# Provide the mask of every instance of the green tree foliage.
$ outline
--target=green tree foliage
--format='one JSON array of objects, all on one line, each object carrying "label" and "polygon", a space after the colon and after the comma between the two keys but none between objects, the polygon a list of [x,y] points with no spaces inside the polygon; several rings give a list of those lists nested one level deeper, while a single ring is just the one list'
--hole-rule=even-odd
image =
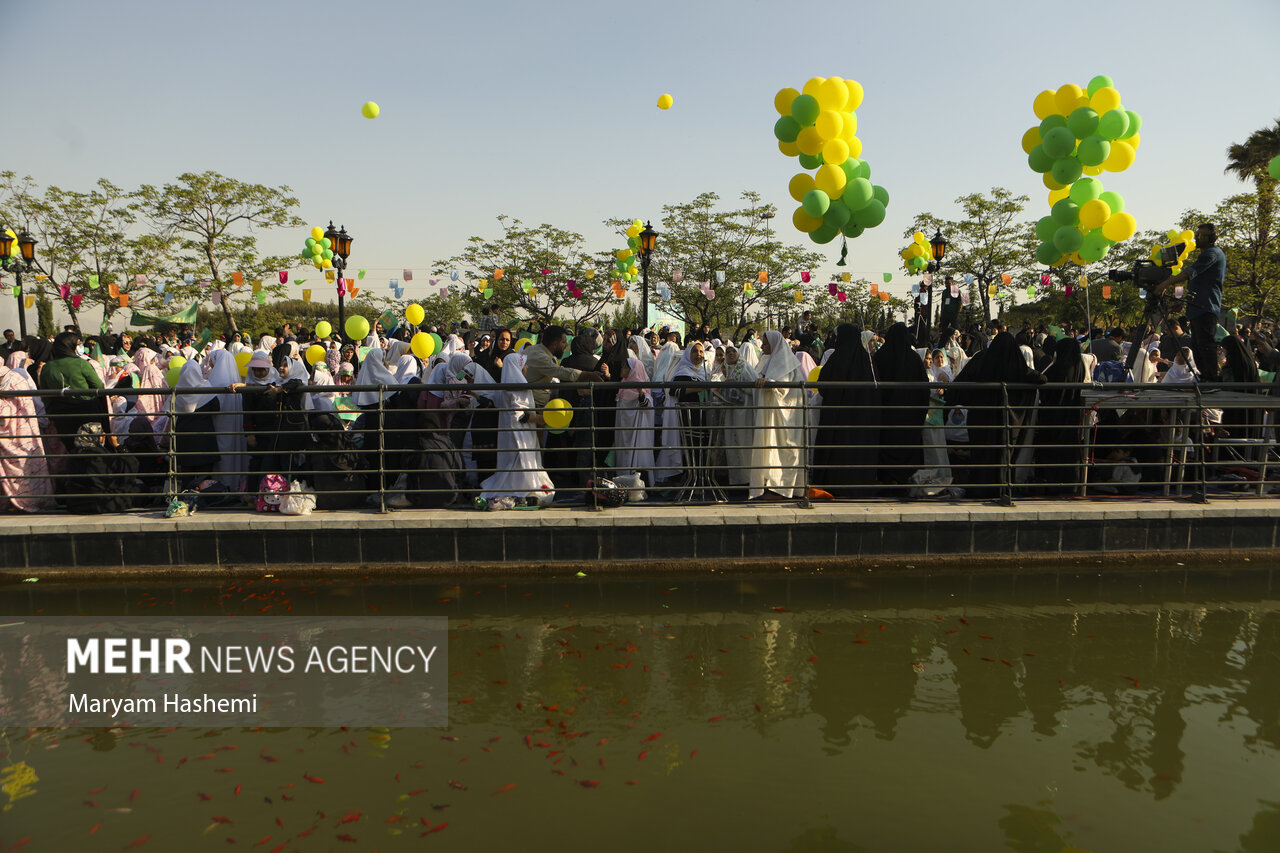
[{"label": "green tree foliage", "polygon": [[[299,203],[288,186],[274,187],[245,183],[211,171],[202,173],[183,173],[176,182],[159,187],[144,185],[136,193],[138,209],[163,238],[176,240],[176,273],[192,273],[197,283],[188,286],[180,281],[172,285],[175,299],[207,298],[209,292],[199,287],[199,280],[211,281],[215,292],[221,293],[225,326],[234,331],[237,327],[232,308],[235,301],[255,302],[250,283],[261,280],[263,292],[277,297],[285,294],[285,287],[279,284],[276,271],[300,265],[298,257],[265,257],[258,255],[256,229],[300,227],[303,223],[295,212]],[[235,288],[232,283],[234,272],[242,273],[243,286]]]},{"label": "green tree foliage", "polygon": [[1231,144],[1227,151],[1227,165],[1223,172],[1234,175],[1242,181],[1253,181],[1256,191],[1255,199],[1257,207],[1255,225],[1259,229],[1255,239],[1258,245],[1267,245],[1274,234],[1273,222],[1277,181],[1268,173],[1268,164],[1275,157],[1280,155],[1280,118],[1273,124],[1255,131],[1242,143]]},{"label": "green tree foliage", "polygon": [[[822,263],[822,255],[807,249],[783,244],[765,225],[776,213],[774,206],[763,204],[759,193],[743,191],[738,209],[718,209],[719,195],[704,192],[689,202],[664,206],[660,234],[650,267],[650,303],[690,324],[702,324],[739,332],[750,324],[755,316],[792,312],[798,307],[792,294],[799,287],[809,303],[827,290],[815,281],[807,285],[795,284],[801,271],[814,269]],[[671,302],[661,303],[655,283],[660,281],[670,286]],[[709,301],[698,286],[700,281],[708,281],[716,297]],[[760,270],[769,274],[767,283],[757,281]],[[625,227],[631,220],[615,220],[608,224]],[[724,284],[716,283],[716,272],[724,272]],[[673,272],[682,272],[682,282],[673,282]],[[749,282],[753,284],[751,296],[744,285]]]},{"label": "green tree foliage", "polygon": [[[597,314],[614,299],[609,283],[612,264],[587,252],[582,235],[546,224],[528,228],[519,220],[499,214],[498,220],[502,233],[497,238],[471,237],[463,252],[434,264],[433,275],[444,276],[455,270],[469,282],[461,297],[461,303],[473,318],[479,316],[486,306],[510,323],[518,319],[534,319],[543,323],[565,321],[573,325]],[[584,293],[581,299],[574,298],[565,285],[573,279]],[[486,301],[477,284],[485,279],[492,290],[492,297]],[[532,282],[532,292],[527,292],[522,284],[526,281]],[[496,269],[503,269],[503,278],[494,280]]]},{"label": "green tree foliage", "polygon": [[[1261,204],[1259,199],[1264,190],[1257,192],[1232,196],[1220,202],[1210,217],[1194,209],[1186,212],[1179,223],[1180,227],[1193,229],[1202,222],[1214,222],[1218,233],[1217,245],[1222,248],[1228,262],[1224,286],[1224,310],[1240,308],[1242,313],[1275,316],[1280,310],[1280,217],[1274,204]],[[1274,194],[1274,181],[1271,190],[1265,191]],[[1269,219],[1259,219],[1265,214]]]}]

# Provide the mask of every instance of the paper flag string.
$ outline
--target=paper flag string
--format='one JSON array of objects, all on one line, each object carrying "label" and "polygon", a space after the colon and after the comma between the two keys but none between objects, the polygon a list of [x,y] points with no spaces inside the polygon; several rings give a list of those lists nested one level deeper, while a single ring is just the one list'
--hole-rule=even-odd
[{"label": "paper flag string", "polygon": [[851,274],[848,272],[841,272],[841,281],[844,283],[851,283]]},{"label": "paper flag string", "polygon": [[110,283],[108,286],[108,293],[111,298],[118,298],[120,294],[118,285],[115,283]]},{"label": "paper flag string", "polygon": [[166,287],[166,283],[162,281],[155,283],[155,292],[158,294],[164,294]]},{"label": "paper flag string", "polygon": [[1103,299],[1109,300],[1111,297],[1111,285],[1103,285],[1102,292]]},{"label": "paper flag string", "polygon": [[73,294],[71,298],[72,307],[76,309],[80,308],[83,298],[82,294]]},{"label": "paper flag string", "polygon": [[989,284],[987,290],[989,298],[995,298],[997,294],[997,286],[994,284]]},{"label": "paper flag string", "polygon": [[257,295],[262,289],[262,281],[256,280],[251,283],[252,292]]},{"label": "paper flag string", "polygon": [[1073,286],[1069,284],[1064,286],[1064,295],[1068,298],[1072,297],[1073,293]]},{"label": "paper flag string", "polygon": [[1042,273],[1040,276],[1041,286],[1047,289],[1051,286],[1051,280],[1050,275],[1046,273]]},{"label": "paper flag string", "polygon": [[546,268],[544,268],[540,270],[540,274],[545,276],[550,274],[550,270]]},{"label": "paper flag string", "polygon": [[811,271],[802,271],[800,274],[801,281],[805,283],[810,283],[811,279]]},{"label": "paper flag string", "polygon": [[726,276],[725,271],[721,270],[717,270],[715,274],[715,279],[718,284],[724,283]]},{"label": "paper flag string", "polygon": [[37,273],[34,277],[37,282],[43,282],[48,280],[48,275],[44,274]]},{"label": "paper flag string", "polygon": [[595,270],[587,270],[584,275],[589,280],[594,278],[595,274]]},{"label": "paper flag string", "polygon": [[[359,294],[360,288],[353,286],[349,286],[349,290],[350,294],[353,299]],[[400,295],[398,294],[397,298],[400,298]],[[349,281],[349,285],[351,284]]]},{"label": "paper flag string", "polygon": [[893,275],[892,273],[883,273],[883,279],[884,283],[889,283],[892,281]]},{"label": "paper flag string", "polygon": [[495,268],[493,274],[493,280],[499,280],[503,278],[505,272],[503,268]]},{"label": "paper flag string", "polygon": [[365,269],[358,269],[357,274],[357,279],[362,281],[365,276],[366,272]]},{"label": "paper flag string", "polygon": [[450,272],[450,277],[452,281],[459,281],[459,273],[456,269]]},{"label": "paper flag string", "polygon": [[829,295],[833,296],[837,295],[838,289],[836,282],[832,281],[834,282],[829,282],[828,287]]},{"label": "paper flag string", "polygon": [[682,282],[683,278],[683,270],[674,270],[671,277],[672,282],[677,284]]},{"label": "paper flag string", "polygon": [[119,298],[120,306],[123,307],[128,307],[130,300],[129,294],[125,293],[121,293]]},{"label": "paper flag string", "polygon": [[147,276],[144,274],[135,274],[134,277],[135,284],[140,286],[146,284],[147,280]]},{"label": "paper flag string", "polygon": [[446,287],[441,287],[439,290],[439,297],[443,299],[447,298],[449,294],[449,289]]},{"label": "paper flag string", "polygon": [[11,293],[15,298],[21,296],[21,291],[19,286],[13,285],[11,288]]},{"label": "paper flag string", "polygon": [[280,284],[287,284],[289,280],[289,270],[279,270],[278,273],[278,279]]},{"label": "paper flag string", "polygon": [[1028,298],[1034,298],[1036,291],[1035,285],[1028,285],[1027,287],[1026,294]]},{"label": "paper flag string", "polygon": [[966,307],[970,304],[971,300],[970,294],[968,290],[965,290],[960,292],[960,301],[962,306]]},{"label": "paper flag string", "polygon": [[194,275],[190,273],[186,273],[183,277],[184,284],[189,285],[194,284]]},{"label": "paper flag string", "polygon": [[413,280],[413,269],[404,268],[402,275],[403,280],[407,282]]},{"label": "paper flag string", "polygon": [[847,301],[847,294],[842,291],[837,294],[838,301],[842,303]]},{"label": "paper flag string", "polygon": [[212,304],[215,306],[220,306],[222,302],[222,293],[219,291],[215,291],[211,296]]},{"label": "paper flag string", "polygon": [[25,308],[29,309],[33,307],[34,303],[34,296],[30,295],[26,295],[24,300]]},{"label": "paper flag string", "polygon": [[963,276],[964,282],[966,286],[970,286],[974,283],[974,278],[972,274],[966,273]]},{"label": "paper flag string", "polygon": [[1011,283],[1012,279],[1011,274],[1006,273],[1001,275],[1001,280],[1003,284],[1007,286]]},{"label": "paper flag string", "polygon": [[305,283],[306,279],[295,279],[293,284],[299,285],[299,286]]},{"label": "paper flag string", "polygon": [[167,292],[163,295],[162,304],[165,305],[170,304],[173,295],[172,292]]},{"label": "paper flag string", "polygon": [[873,282],[874,283],[870,283],[869,290],[871,295],[875,295],[879,293],[879,285]]},{"label": "paper flag string", "polygon": [[238,271],[232,273],[232,281],[233,285],[238,287],[243,284],[243,273]]},{"label": "paper flag string", "polygon": [[911,286],[911,293],[914,295],[919,295],[921,287],[919,283],[913,283]]},{"label": "paper flag string", "polygon": [[[922,290],[919,300],[922,306],[927,306],[930,302],[930,295],[928,290]],[[888,296],[887,292],[881,294],[882,297],[882,301],[888,301],[883,298]]]},{"label": "paper flag string", "polygon": [[207,281],[203,281],[198,285],[202,288],[212,287],[212,282]]},{"label": "paper flag string", "polygon": [[266,304],[267,293],[259,291],[256,295],[258,305],[261,306]]},{"label": "paper flag string", "polygon": [[99,285],[99,275],[88,275],[88,282],[90,289],[98,289]]},{"label": "paper flag string", "polygon": [[68,298],[70,294],[70,289],[69,285],[59,285],[59,292],[60,298],[64,299],[64,300]]},{"label": "paper flag string", "polygon": [[1078,277],[1078,283],[1079,287],[1083,288],[1087,288],[1088,284],[1088,279],[1087,274],[1082,272]]},{"label": "paper flag string", "polygon": [[768,272],[764,270],[760,270],[758,273],[758,283],[768,283]]},{"label": "paper flag string", "polygon": [[333,283],[336,279],[336,273],[333,269],[325,270],[325,278],[327,283]]},{"label": "paper flag string", "polygon": [[428,281],[429,286],[434,287],[439,284],[440,279],[436,278],[429,278]]}]

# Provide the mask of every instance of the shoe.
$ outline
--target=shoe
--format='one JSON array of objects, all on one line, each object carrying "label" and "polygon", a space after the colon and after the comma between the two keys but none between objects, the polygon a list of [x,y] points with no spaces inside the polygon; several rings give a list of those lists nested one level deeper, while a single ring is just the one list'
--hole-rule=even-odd
[{"label": "shoe", "polygon": [[404,494],[398,493],[393,495],[386,500],[386,506],[396,509],[403,509],[411,507],[412,505],[408,498]]}]

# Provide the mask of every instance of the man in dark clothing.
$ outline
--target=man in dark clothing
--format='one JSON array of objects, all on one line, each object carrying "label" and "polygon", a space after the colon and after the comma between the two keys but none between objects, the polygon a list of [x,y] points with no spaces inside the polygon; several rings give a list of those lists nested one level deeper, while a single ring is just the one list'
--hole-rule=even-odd
[{"label": "man in dark clothing", "polygon": [[1193,353],[1203,381],[1211,382],[1218,380],[1217,345],[1215,338],[1222,306],[1226,262],[1224,250],[1216,246],[1216,227],[1211,223],[1203,223],[1196,230],[1196,244],[1199,250],[1196,261],[1181,273],[1155,286],[1154,293],[1161,294],[1169,287],[1189,280],[1187,316],[1190,328]]},{"label": "man in dark clothing", "polygon": [[1121,345],[1126,334],[1122,328],[1117,327],[1112,329],[1107,337],[1100,337],[1093,340],[1090,344],[1090,352],[1097,358],[1098,362],[1118,361],[1121,357],[1122,351]]},{"label": "man in dark clothing", "polygon": [[11,329],[5,329],[3,333],[4,341],[0,345],[0,359],[7,359],[11,353],[21,348],[15,337],[15,332]]}]

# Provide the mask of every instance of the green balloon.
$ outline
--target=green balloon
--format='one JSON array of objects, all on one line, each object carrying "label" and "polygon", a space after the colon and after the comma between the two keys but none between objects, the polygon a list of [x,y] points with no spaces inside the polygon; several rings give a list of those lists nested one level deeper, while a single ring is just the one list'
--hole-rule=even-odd
[{"label": "green balloon", "polygon": [[1109,76],[1103,75],[1098,75],[1091,79],[1086,89],[1087,94],[1091,97],[1100,88],[1113,86],[1113,81]]},{"label": "green balloon", "polygon": [[1058,222],[1051,216],[1046,216],[1037,221],[1035,228],[1035,232],[1038,239],[1042,242],[1051,241],[1058,228],[1060,227]]},{"label": "green balloon", "polygon": [[824,163],[824,161],[821,154],[815,155],[808,155],[801,152],[798,156],[798,161],[804,169],[811,170],[816,169]]},{"label": "green balloon", "polygon": [[1079,205],[1067,198],[1059,201],[1053,205],[1051,215],[1054,221],[1060,226],[1065,226],[1069,225],[1074,226],[1079,222]]},{"label": "green balloon", "polygon": [[1112,140],[1121,138],[1128,132],[1129,122],[1128,114],[1123,109],[1116,109],[1107,112],[1100,117],[1097,132],[1103,139]]},{"label": "green balloon", "polygon": [[871,168],[869,164],[866,160],[862,160],[859,165],[858,170],[858,176],[869,180],[871,176]]},{"label": "green balloon", "polygon": [[1067,121],[1067,126],[1078,139],[1082,139],[1095,133],[1099,120],[1098,114],[1090,108],[1082,107],[1072,112]]},{"label": "green balloon", "polygon": [[830,198],[824,191],[815,189],[807,191],[802,200],[802,208],[810,215],[816,217],[821,217],[828,211],[830,204]]},{"label": "green balloon", "polygon": [[877,185],[873,185],[873,198],[878,201],[887,208],[889,201],[889,195],[887,191],[883,186]]},{"label": "green balloon", "polygon": [[855,212],[866,206],[874,197],[874,187],[866,178],[857,177],[847,183],[841,198],[844,204],[851,212]]},{"label": "green balloon", "polygon": [[324,249],[332,249],[332,243],[330,238],[324,237],[320,242]]},{"label": "green balloon", "polygon": [[1086,261],[1093,262],[1101,260],[1109,250],[1109,241],[1096,231],[1084,236],[1079,252],[1080,256]]},{"label": "green balloon", "polygon": [[1268,168],[1268,174],[1273,178],[1280,180],[1280,155],[1278,155],[1269,161]]},{"label": "green balloon", "polygon": [[791,114],[794,119],[802,127],[812,126],[821,112],[821,108],[816,98],[811,95],[803,94],[794,99],[791,106]]},{"label": "green balloon", "polygon": [[884,205],[874,198],[863,207],[853,213],[853,222],[865,228],[875,227],[883,222],[886,212]]},{"label": "green balloon", "polygon": [[635,238],[627,238],[627,244],[629,248],[634,250],[639,248],[639,241]]},{"label": "green balloon", "polygon": [[859,177],[859,169],[861,161],[857,158],[849,157],[839,165],[846,177],[846,183]]},{"label": "green balloon", "polygon": [[305,241],[305,245],[309,248],[308,249],[316,244],[316,240],[312,237],[308,237]]},{"label": "green balloon", "polygon": [[816,243],[823,244],[831,242],[841,231],[833,225],[825,223],[810,233],[811,239]]},{"label": "green balloon", "polygon": [[322,257],[324,252],[326,251],[322,244],[318,243],[311,247],[311,254],[316,257]]},{"label": "green balloon", "polygon": [[842,232],[847,238],[855,238],[861,236],[864,232],[866,228],[855,223],[851,217],[849,221],[845,223]]},{"label": "green balloon", "polygon": [[1099,166],[1110,156],[1111,142],[1096,133],[1081,140],[1077,153],[1077,157],[1084,166]]},{"label": "green balloon", "polygon": [[323,252],[322,257],[327,260],[331,260],[333,256],[333,252],[329,249],[325,249]]},{"label": "green balloon", "polygon": [[1081,177],[1083,169],[1079,160],[1073,155],[1056,160],[1051,171],[1052,176],[1059,184],[1066,185],[1072,184]]},{"label": "green balloon", "polygon": [[922,257],[913,257],[909,263],[910,267],[915,270],[922,270],[926,267],[928,262]]},{"label": "green balloon", "polygon": [[1040,135],[1042,139],[1053,129],[1067,127],[1067,119],[1063,116],[1055,113],[1045,118],[1041,123],[1039,127]]},{"label": "green balloon", "polygon": [[1102,182],[1094,178],[1084,177],[1074,182],[1071,186],[1069,192],[1069,198],[1078,205],[1083,206],[1087,202],[1098,198],[1103,190]]},{"label": "green balloon", "polygon": [[1127,139],[1138,133],[1141,128],[1142,120],[1138,113],[1131,110],[1126,110],[1125,112],[1129,120],[1129,125],[1126,131],[1120,138]]},{"label": "green balloon", "polygon": [[1041,244],[1037,247],[1036,254],[1037,260],[1042,264],[1046,266],[1053,266],[1057,264],[1063,255],[1052,242],[1046,242]]},{"label": "green balloon", "polygon": [[1043,136],[1041,146],[1046,154],[1055,160],[1071,155],[1076,145],[1076,137],[1070,129],[1064,126],[1053,129]]},{"label": "green balloon", "polygon": [[1042,145],[1037,145],[1028,156],[1028,164],[1033,171],[1043,174],[1048,172],[1053,168],[1054,158],[1046,153]]},{"label": "green balloon", "polygon": [[1112,191],[1106,191],[1099,194],[1098,198],[1106,203],[1113,214],[1124,211],[1124,199],[1119,193]]},{"label": "green balloon", "polygon": [[1070,254],[1078,250],[1083,242],[1084,236],[1076,226],[1060,226],[1055,233],[1053,239],[1053,245],[1063,254]]},{"label": "green balloon", "polygon": [[844,203],[841,198],[830,201],[830,205],[823,218],[825,223],[836,225],[837,229],[841,228],[848,222],[852,215],[850,208]]},{"label": "green balloon", "polygon": [[[435,345],[433,351],[435,353],[440,353],[443,348],[443,342],[439,335],[435,333],[429,333]],[[487,287],[485,298],[489,298],[492,294],[492,289]]]},{"label": "green balloon", "polygon": [[794,117],[790,116],[784,116],[779,118],[775,125],[774,129],[775,137],[780,141],[790,143],[795,142],[801,127]]}]

